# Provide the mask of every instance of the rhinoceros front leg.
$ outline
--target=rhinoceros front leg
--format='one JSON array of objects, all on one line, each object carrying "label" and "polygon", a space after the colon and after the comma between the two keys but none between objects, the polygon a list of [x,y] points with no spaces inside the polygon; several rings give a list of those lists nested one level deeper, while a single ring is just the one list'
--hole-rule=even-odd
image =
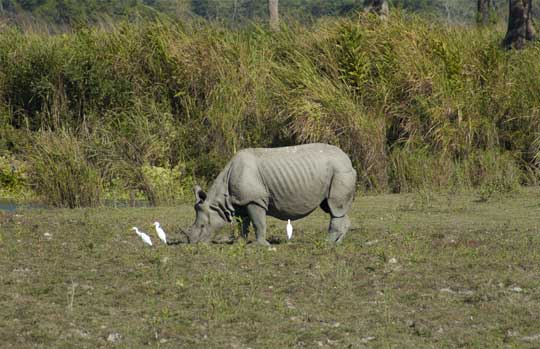
[{"label": "rhinoceros front leg", "polygon": [[328,242],[337,244],[341,243],[346,234],[349,229],[350,225],[350,221],[347,215],[341,217],[331,217],[329,228],[329,235],[327,239]]},{"label": "rhinoceros front leg", "polygon": [[270,246],[269,242],[266,239],[266,210],[263,208],[255,204],[249,204],[247,207],[247,211],[249,218],[252,222],[255,229],[256,237],[256,241],[258,245],[265,246]]}]

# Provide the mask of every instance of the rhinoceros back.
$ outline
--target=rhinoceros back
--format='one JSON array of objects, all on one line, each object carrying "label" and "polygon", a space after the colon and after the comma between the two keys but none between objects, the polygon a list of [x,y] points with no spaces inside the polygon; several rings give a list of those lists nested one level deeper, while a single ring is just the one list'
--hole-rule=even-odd
[{"label": "rhinoceros back", "polygon": [[[354,172],[350,160],[346,154],[336,147],[324,144],[309,144],[298,146],[275,148],[253,148],[244,150],[235,157],[232,162],[232,184],[231,189],[239,201],[249,201],[256,202],[264,206],[273,215],[280,218],[300,218],[308,214],[318,207],[328,197],[332,178],[337,174]],[[253,198],[248,198],[241,193],[247,193]],[[249,183],[247,189],[245,183]]]}]

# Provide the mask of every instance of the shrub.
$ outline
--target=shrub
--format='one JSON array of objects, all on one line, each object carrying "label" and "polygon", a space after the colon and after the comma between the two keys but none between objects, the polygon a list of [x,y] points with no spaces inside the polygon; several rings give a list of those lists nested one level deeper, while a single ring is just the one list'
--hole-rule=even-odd
[{"label": "shrub", "polygon": [[5,196],[12,196],[16,194],[24,193],[27,183],[27,175],[25,163],[17,160],[12,156],[0,156],[0,195]]},{"label": "shrub", "polygon": [[146,165],[142,167],[142,172],[144,179],[148,186],[148,190],[152,191],[155,198],[155,204],[161,205],[168,204],[172,204],[187,200],[188,196],[191,200],[192,190],[194,183],[191,177],[186,172],[184,166],[178,165],[172,168],[165,168]]},{"label": "shrub", "polygon": [[57,207],[67,207],[72,208],[84,206],[97,206],[100,202],[102,191],[102,178],[100,172],[88,161],[83,143],[73,135],[65,132],[54,133],[48,132],[41,132],[35,136],[33,145],[26,150],[26,158],[29,165],[28,174],[28,180],[33,189],[50,204]]}]

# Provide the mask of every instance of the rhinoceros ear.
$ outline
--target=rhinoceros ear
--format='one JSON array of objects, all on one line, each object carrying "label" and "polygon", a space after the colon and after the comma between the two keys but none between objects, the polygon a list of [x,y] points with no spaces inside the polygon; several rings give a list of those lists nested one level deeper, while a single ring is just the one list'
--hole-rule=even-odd
[{"label": "rhinoceros ear", "polygon": [[194,190],[195,195],[195,199],[196,203],[197,204],[201,203],[205,201],[207,197],[206,193],[204,192],[200,186],[196,185],[193,190]]}]

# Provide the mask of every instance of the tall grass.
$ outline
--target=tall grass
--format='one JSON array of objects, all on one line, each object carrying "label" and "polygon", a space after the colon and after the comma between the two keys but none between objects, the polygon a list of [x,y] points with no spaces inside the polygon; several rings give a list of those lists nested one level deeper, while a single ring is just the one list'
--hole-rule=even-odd
[{"label": "tall grass", "polygon": [[[149,179],[147,168],[184,169],[178,181],[191,184],[191,177],[208,182],[237,150],[247,147],[279,146],[309,142],[327,142],[341,146],[351,157],[360,175],[360,188],[384,191],[409,191],[419,187],[479,187],[511,172],[511,181],[497,188],[536,182],[540,153],[540,64],[537,59],[540,47],[535,44],[520,52],[503,51],[499,46],[503,33],[497,30],[446,26],[398,13],[385,22],[363,16],[347,19],[323,19],[310,26],[291,23],[276,34],[257,24],[235,30],[210,23],[149,22],[134,24],[123,23],[112,29],[81,29],[73,33],[53,36],[3,28],[0,37],[0,99],[3,129],[26,130],[38,140],[44,130],[54,135],[66,130],[86,149],[81,161],[90,161],[106,182],[120,181],[125,189],[138,190],[154,203],[168,199],[157,199]],[[24,145],[11,146],[10,152],[17,154]]]}]

